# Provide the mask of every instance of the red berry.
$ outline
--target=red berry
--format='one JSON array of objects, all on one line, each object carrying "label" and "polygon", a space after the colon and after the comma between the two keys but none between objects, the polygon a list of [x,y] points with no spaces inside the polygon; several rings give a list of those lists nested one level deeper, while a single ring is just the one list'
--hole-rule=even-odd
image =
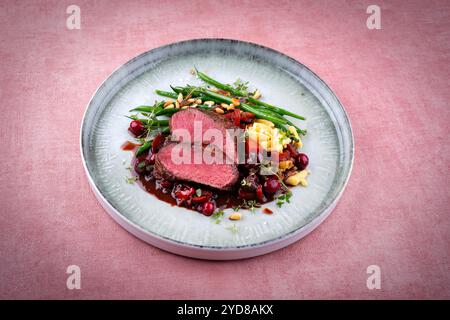
[{"label": "red berry", "polygon": [[279,152],[278,158],[279,156],[279,161],[283,161],[291,159],[291,155],[288,150],[284,151],[280,153]]},{"label": "red berry", "polygon": [[181,200],[187,200],[195,193],[195,189],[191,187],[183,187],[182,190],[177,191],[176,193],[176,197]]},{"label": "red berry", "polygon": [[155,154],[149,151],[148,155],[146,156],[146,160],[148,161],[150,165],[153,165],[155,162]]},{"label": "red berry", "polygon": [[255,117],[256,116],[252,113],[248,112],[242,112],[242,114],[240,114],[240,120],[245,123],[252,123]]},{"label": "red berry", "polygon": [[203,203],[207,201],[208,200],[207,196],[205,196],[201,195],[203,196],[193,197],[192,198],[192,202],[195,203]]},{"label": "red berry", "polygon": [[241,187],[238,191],[238,195],[240,199],[251,200],[255,199],[256,195],[254,191],[251,191],[245,190],[242,188]]},{"label": "red berry", "polygon": [[233,116],[232,116],[234,123],[234,124],[237,128],[240,124],[240,119],[241,121],[240,114],[240,110],[238,109],[234,109]]},{"label": "red berry", "polygon": [[289,152],[292,158],[293,157],[298,157],[299,153],[298,152],[292,144],[287,144],[287,149]]},{"label": "red berry", "polygon": [[152,151],[153,153],[157,153],[160,148],[161,148],[165,141],[165,139],[164,135],[160,133],[154,139],[152,143]]},{"label": "red berry", "polygon": [[215,204],[213,202],[209,201],[203,204],[202,213],[207,216],[208,216],[212,215],[215,209]]},{"label": "red berry", "polygon": [[264,184],[264,190],[266,193],[267,194],[274,194],[279,190],[281,189],[281,185],[277,178],[269,178]]},{"label": "red berry", "polygon": [[303,153],[301,153],[297,156],[296,161],[296,166],[297,166],[299,170],[305,170],[309,163],[309,159],[307,155]]},{"label": "red berry", "polygon": [[130,124],[129,129],[130,132],[136,136],[140,136],[145,132],[145,128],[141,121],[137,120],[133,120]]},{"label": "red berry", "polygon": [[267,201],[267,200],[263,192],[263,187],[260,185],[259,185],[256,191],[257,199],[260,203],[263,203]]},{"label": "red berry", "polygon": [[136,173],[140,175],[145,173],[147,171],[147,167],[149,164],[147,160],[145,159],[137,159],[136,163],[135,161],[134,169]]}]

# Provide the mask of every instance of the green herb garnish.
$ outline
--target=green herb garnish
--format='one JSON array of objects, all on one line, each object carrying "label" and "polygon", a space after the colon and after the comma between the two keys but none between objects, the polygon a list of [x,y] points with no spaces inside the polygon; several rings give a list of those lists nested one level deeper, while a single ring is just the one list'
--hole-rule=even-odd
[{"label": "green herb garnish", "polygon": [[236,212],[239,211],[242,207],[242,205],[238,205],[236,207],[235,205],[232,209]]},{"label": "green herb garnish", "polygon": [[242,207],[246,209],[249,209],[253,214],[255,211],[255,209],[261,207],[261,204],[259,203],[255,200],[244,200]]},{"label": "green herb garnish", "polygon": [[282,206],[285,202],[290,203],[290,199],[292,195],[292,192],[289,190],[288,192],[277,197],[277,203],[276,203],[279,208],[283,207]]},{"label": "green herb garnish", "polygon": [[246,96],[248,95],[248,87],[249,83],[248,81],[244,82],[239,78],[233,83],[233,87],[237,90],[241,92]]},{"label": "green herb garnish", "polygon": [[214,222],[214,223],[219,224],[221,221],[222,216],[223,218],[224,213],[225,212],[221,209],[219,209],[211,216]]},{"label": "green herb garnish", "polygon": [[126,183],[130,184],[134,184],[138,179],[137,177],[133,176],[131,177],[126,177],[125,179]]}]

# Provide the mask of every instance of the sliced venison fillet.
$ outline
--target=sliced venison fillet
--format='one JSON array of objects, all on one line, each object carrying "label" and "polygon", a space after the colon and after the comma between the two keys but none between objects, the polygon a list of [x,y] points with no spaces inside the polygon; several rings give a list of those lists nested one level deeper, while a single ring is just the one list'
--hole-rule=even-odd
[{"label": "sliced venison fillet", "polygon": [[[232,137],[233,133],[240,133],[237,131],[232,131],[240,128],[235,127],[232,121],[212,111],[193,108],[188,108],[188,109],[177,112],[170,118],[170,128],[172,135],[172,141],[179,141],[186,142],[182,134],[189,134],[191,144],[192,143],[200,141],[204,144],[212,144],[216,145],[221,149],[225,151],[227,150],[227,146],[235,152],[234,138]],[[222,140],[217,141],[213,132],[221,132]],[[230,144],[226,144],[227,139],[230,139]],[[230,158],[236,158],[235,154]],[[209,129],[215,129],[209,131]]]},{"label": "sliced venison fillet", "polygon": [[[205,148],[211,148],[211,146],[201,146],[195,147],[191,145],[176,143],[170,143],[159,150],[155,158],[155,172],[166,179],[173,181],[179,180],[192,182],[205,185],[214,188],[222,190],[229,190],[235,185],[239,177],[239,173],[236,164],[228,164],[224,161],[217,163],[209,163],[209,161],[204,161],[203,156]],[[202,159],[199,164],[194,162],[196,156]],[[189,159],[188,163],[180,163],[180,157],[186,160]],[[217,148],[215,152],[223,152]],[[224,154],[222,159],[225,159]]]}]

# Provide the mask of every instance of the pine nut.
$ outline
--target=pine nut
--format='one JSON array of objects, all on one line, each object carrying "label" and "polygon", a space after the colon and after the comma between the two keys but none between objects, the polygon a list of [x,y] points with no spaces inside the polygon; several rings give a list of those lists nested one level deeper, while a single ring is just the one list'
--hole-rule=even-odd
[{"label": "pine nut", "polygon": [[231,214],[229,218],[231,220],[235,220],[233,221],[240,220],[242,216],[240,213],[236,212],[232,214]]},{"label": "pine nut", "polygon": [[195,99],[195,102],[197,105],[202,104],[202,100],[201,99],[197,99],[196,101]]},{"label": "pine nut", "polygon": [[177,101],[180,102],[183,100],[183,94],[180,92],[178,95]]},{"label": "pine nut", "polygon": [[285,161],[280,161],[279,164],[279,168],[282,169],[289,169],[293,167],[294,165],[292,160],[283,160]]},{"label": "pine nut", "polygon": [[219,114],[224,114],[224,110],[220,108],[215,108],[215,112]]},{"label": "pine nut", "polygon": [[168,100],[170,101],[166,101],[163,106],[164,106],[164,108],[172,104],[174,102],[172,101]]}]

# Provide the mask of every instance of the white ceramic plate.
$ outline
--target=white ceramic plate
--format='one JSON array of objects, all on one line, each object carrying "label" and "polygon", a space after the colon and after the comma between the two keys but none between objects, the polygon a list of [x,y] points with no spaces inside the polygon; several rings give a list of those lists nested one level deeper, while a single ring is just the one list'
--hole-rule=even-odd
[{"label": "white ceramic plate", "polygon": [[[291,58],[269,48],[241,41],[218,39],[200,39],[176,43],[151,50],[138,56],[117,69],[98,89],[92,98],[85,113],[81,129],[81,150],[84,166],[92,189],[105,210],[120,224],[131,233],[154,246],[178,254],[197,258],[221,260],[252,257],[273,251],[293,243],[313,230],[329,215],[341,195],[350,176],[354,153],[354,143],[350,124],[344,109],[329,87],[308,68]],[[125,179],[131,175],[128,168],[133,154],[121,150],[120,145],[127,140],[132,140],[127,131],[129,120],[124,117],[132,107],[149,104],[160,98],[154,93],[155,89],[168,90],[170,85],[180,85],[199,82],[189,72],[193,66],[226,83],[232,82],[239,77],[261,90],[265,100],[306,117],[307,121],[293,121],[309,132],[303,140],[304,146],[302,150],[309,156],[311,174],[308,178],[309,184],[308,188],[294,187],[290,203],[278,208],[273,201],[265,206],[273,210],[274,214],[244,212],[244,218],[236,223],[224,218],[220,224],[212,223],[212,219],[190,210],[172,206],[155,198],[135,184],[128,184]],[[230,215],[230,208],[224,216]]]}]

